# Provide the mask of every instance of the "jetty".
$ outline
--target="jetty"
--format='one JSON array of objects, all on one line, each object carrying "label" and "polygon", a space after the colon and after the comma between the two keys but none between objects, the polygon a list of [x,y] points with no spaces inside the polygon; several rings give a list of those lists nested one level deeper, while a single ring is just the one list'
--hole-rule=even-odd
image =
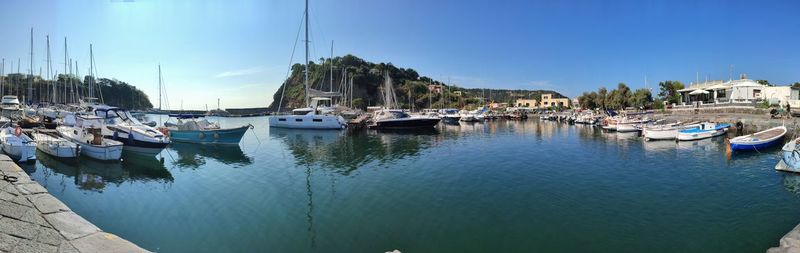
[{"label": "jetty", "polygon": [[0,252],[77,252],[81,253],[100,252],[149,252],[136,245],[111,233],[104,232],[96,226],[72,211],[63,203],[50,194],[44,187],[34,181],[16,164],[7,155],[0,155]]}]

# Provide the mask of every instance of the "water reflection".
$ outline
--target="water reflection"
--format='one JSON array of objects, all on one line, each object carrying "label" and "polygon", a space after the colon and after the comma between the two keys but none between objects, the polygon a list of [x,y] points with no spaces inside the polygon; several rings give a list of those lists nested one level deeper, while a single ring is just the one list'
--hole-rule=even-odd
[{"label": "water reflection", "polygon": [[222,163],[232,165],[236,167],[252,164],[253,163],[253,159],[245,154],[239,145],[197,144],[175,142],[171,143],[169,148],[177,153],[177,157],[171,157],[175,159],[174,164],[181,168],[188,168],[195,169],[199,168],[207,163],[206,159],[212,159]]},{"label": "water reflection", "polygon": [[[56,159],[37,150],[37,154],[38,163],[48,168],[54,173],[68,176],[73,178],[75,184],[80,189],[101,192],[107,185],[112,184],[118,185],[127,181],[152,181],[162,183],[168,183],[174,180],[173,176],[165,167],[162,160],[152,156],[142,156],[123,152],[122,162],[104,162],[91,159],[80,159],[80,161],[64,161]],[[31,173],[36,169],[34,164],[25,168]]]},{"label": "water reflection", "polygon": [[782,173],[784,174],[783,181],[784,188],[789,192],[796,195],[800,195],[800,175],[799,175],[795,173]]},{"label": "water reflection", "polygon": [[360,166],[373,161],[384,162],[389,162],[411,156],[418,155],[420,151],[431,146],[432,141],[442,138],[438,130],[419,132],[370,131],[350,134],[341,131],[276,129],[270,129],[270,138],[282,141],[294,158],[297,165],[318,165],[326,169],[345,175],[349,174]]}]

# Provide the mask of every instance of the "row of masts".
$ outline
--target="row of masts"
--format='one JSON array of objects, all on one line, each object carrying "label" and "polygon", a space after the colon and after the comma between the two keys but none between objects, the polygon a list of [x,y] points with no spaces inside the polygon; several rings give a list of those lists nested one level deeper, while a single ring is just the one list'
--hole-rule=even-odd
[{"label": "row of masts", "polygon": [[[39,67],[38,77],[42,77],[46,84],[46,88],[40,86],[36,88],[37,93],[34,97],[34,87],[35,83],[34,76],[34,32],[32,27],[30,33],[31,37],[30,42],[30,63],[27,75],[27,87],[23,90],[21,86],[14,90],[12,86],[10,91],[6,91],[4,82],[5,78],[0,78],[0,95],[15,95],[22,98],[23,103],[31,104],[37,102],[47,102],[63,104],[77,103],[84,98],[99,98],[100,102],[103,103],[102,93],[94,78],[96,74],[97,70],[93,53],[93,45],[89,44],[89,77],[83,85],[79,77],[79,62],[69,57],[67,38],[64,38],[64,63],[63,82],[60,78],[58,71],[53,72],[50,44],[50,37],[46,34],[46,48],[45,52],[46,58],[45,75],[42,74],[42,67]],[[5,65],[5,57],[0,62],[0,77],[4,77],[7,75]],[[19,69],[21,64],[18,58],[17,67],[17,74],[21,73]],[[11,63],[11,71],[14,71],[13,60]]]}]

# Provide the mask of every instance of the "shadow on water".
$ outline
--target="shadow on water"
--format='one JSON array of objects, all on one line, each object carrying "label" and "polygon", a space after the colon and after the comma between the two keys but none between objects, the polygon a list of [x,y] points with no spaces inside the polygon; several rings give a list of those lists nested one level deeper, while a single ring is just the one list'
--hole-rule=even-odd
[{"label": "shadow on water", "polygon": [[173,156],[174,162],[178,167],[196,169],[202,167],[207,163],[206,159],[212,159],[222,163],[237,166],[249,165],[253,163],[253,159],[245,154],[239,145],[198,144],[174,142],[170,144],[169,148],[177,153],[177,156]]},{"label": "shadow on water", "polygon": [[[55,173],[68,176],[73,178],[76,185],[81,189],[101,192],[108,184],[119,184],[129,181],[143,181],[169,183],[175,180],[172,175],[166,168],[161,160],[152,156],[143,156],[124,152],[122,162],[105,162],[87,158],[76,160],[60,160],[39,151],[37,151],[37,162],[50,169]],[[35,169],[35,166],[26,166],[26,169]]]}]

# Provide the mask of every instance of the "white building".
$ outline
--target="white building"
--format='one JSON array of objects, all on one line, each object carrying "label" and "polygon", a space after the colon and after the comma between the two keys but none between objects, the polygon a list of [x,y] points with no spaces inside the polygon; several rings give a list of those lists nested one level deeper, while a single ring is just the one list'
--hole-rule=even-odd
[{"label": "white building", "polygon": [[743,74],[741,79],[724,82],[720,80],[701,83],[691,84],[686,89],[677,90],[681,96],[681,103],[676,106],[727,105],[752,105],[759,102],[767,101],[771,104],[775,104],[784,105],[790,101],[800,99],[800,89],[789,86],[771,86],[763,85],[749,79]]}]

